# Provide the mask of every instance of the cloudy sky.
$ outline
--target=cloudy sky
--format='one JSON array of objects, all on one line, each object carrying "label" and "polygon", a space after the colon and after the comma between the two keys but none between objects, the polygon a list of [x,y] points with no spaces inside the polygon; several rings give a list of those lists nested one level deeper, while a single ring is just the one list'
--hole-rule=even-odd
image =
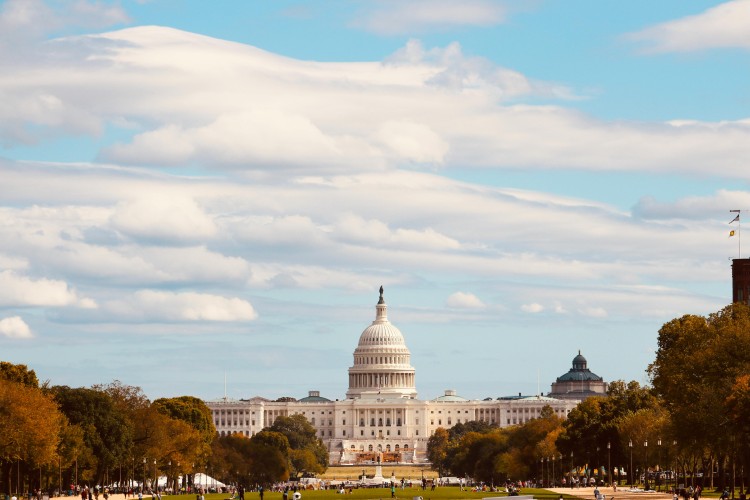
[{"label": "cloudy sky", "polygon": [[739,237],[729,238],[730,209],[750,210],[750,0],[629,2],[464,0],[196,1],[5,0],[0,11],[0,359],[28,365],[54,384],[85,386],[117,380],[142,387],[150,398],[188,394],[209,398],[229,397],[302,397],[313,389],[332,399],[343,397],[359,333],[373,321],[379,288],[383,284],[391,321],[403,332],[412,355],[420,398],[433,398],[450,388],[474,398],[546,391],[581,349],[593,371],[605,378],[645,381],[660,326],[677,315],[713,313],[731,301],[731,260],[740,253]]}]

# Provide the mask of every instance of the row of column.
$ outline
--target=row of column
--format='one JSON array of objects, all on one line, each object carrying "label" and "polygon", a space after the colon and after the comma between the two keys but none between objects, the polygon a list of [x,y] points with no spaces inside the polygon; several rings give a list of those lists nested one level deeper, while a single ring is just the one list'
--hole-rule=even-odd
[{"label": "row of column", "polygon": [[356,373],[350,375],[350,388],[369,388],[414,387],[414,373]]}]

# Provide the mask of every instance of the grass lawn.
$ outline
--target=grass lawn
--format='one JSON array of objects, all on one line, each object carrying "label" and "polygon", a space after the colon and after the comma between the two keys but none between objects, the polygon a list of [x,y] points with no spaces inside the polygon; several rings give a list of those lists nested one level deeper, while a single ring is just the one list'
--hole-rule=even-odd
[{"label": "grass lawn", "polygon": [[[403,490],[397,487],[396,494],[397,500],[411,500],[415,497],[421,496],[425,500],[451,500],[474,499],[497,496],[506,496],[504,493],[461,491],[459,487],[439,487],[434,490],[417,488],[407,488]],[[363,488],[352,490],[352,494],[340,495],[334,490],[310,490],[302,491],[302,500],[390,500],[390,488]],[[556,500],[561,496],[547,490],[526,488],[521,490],[520,495],[533,495],[536,499],[549,500]],[[195,500],[195,495],[164,496],[162,500]],[[229,499],[229,494],[206,494],[204,500],[225,500]],[[282,500],[282,494],[265,491],[263,500]],[[259,494],[255,492],[245,492],[245,500],[260,500]],[[577,498],[569,495],[562,495],[565,500]],[[144,500],[150,500],[150,496],[144,496]]]}]

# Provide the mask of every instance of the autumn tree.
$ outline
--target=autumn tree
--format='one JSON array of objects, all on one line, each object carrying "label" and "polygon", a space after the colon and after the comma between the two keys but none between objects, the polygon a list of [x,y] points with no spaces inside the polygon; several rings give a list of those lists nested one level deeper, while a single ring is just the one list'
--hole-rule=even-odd
[{"label": "autumn tree", "polygon": [[448,448],[450,444],[450,440],[448,431],[442,427],[438,427],[428,440],[427,447],[427,459],[431,462],[433,470],[437,470],[441,478],[447,469]]},{"label": "autumn tree", "polygon": [[24,462],[28,468],[39,468],[52,464],[57,464],[57,450],[60,439],[60,431],[65,419],[58,409],[54,399],[32,384],[0,378],[0,468],[2,472],[3,483],[10,491],[10,468],[15,461]]},{"label": "autumn tree", "polygon": [[686,315],[675,319],[663,325],[659,332],[656,360],[648,367],[655,391],[663,400],[672,420],[676,439],[683,455],[699,453],[705,469],[714,470],[707,465],[715,458],[719,464],[719,478],[722,484],[726,476],[723,472],[729,458],[734,457],[740,437],[741,427],[734,426],[732,399],[743,376],[750,375],[750,306],[736,302],[709,316]]}]

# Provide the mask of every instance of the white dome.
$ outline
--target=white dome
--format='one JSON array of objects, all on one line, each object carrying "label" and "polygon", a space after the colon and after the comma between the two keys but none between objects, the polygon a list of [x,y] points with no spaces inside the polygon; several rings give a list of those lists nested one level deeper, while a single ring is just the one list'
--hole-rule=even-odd
[{"label": "white dome", "polygon": [[386,320],[386,322],[380,322],[376,321],[362,332],[359,340],[358,347],[378,346],[381,347],[387,346],[398,347],[406,347],[404,338],[400,330]]},{"label": "white dome", "polygon": [[385,394],[400,397],[415,398],[416,394],[414,383],[415,371],[410,364],[410,352],[406,346],[404,338],[399,330],[387,320],[387,306],[383,298],[383,290],[381,286],[379,302],[376,306],[376,320],[361,333],[357,348],[354,352],[354,364],[349,369],[349,389],[346,396],[350,398],[374,394],[381,395]]}]

